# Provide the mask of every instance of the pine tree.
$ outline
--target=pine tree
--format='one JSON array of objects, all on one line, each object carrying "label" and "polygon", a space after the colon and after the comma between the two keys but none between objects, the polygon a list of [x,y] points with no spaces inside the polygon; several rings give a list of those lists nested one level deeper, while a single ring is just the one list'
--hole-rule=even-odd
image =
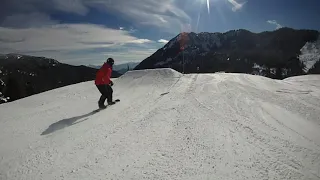
[{"label": "pine tree", "polygon": [[319,59],[308,72],[308,74],[320,74],[320,57]]}]

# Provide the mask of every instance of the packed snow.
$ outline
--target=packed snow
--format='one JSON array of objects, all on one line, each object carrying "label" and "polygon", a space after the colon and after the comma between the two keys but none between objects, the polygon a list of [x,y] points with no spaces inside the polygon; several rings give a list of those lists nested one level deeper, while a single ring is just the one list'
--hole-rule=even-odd
[{"label": "packed snow", "polygon": [[27,180],[44,179],[48,180],[67,179],[180,179],[186,180],[205,179],[253,179],[308,179],[312,180],[320,179],[320,75],[313,75],[293,77],[283,80],[274,80],[261,76],[226,73],[184,75],[170,69],[130,71],[114,81],[114,99],[118,98],[122,101],[101,111],[96,111],[99,93],[92,81],[77,84],[49,91],[12,102],[0,105],[0,179],[12,180],[21,179]]}]

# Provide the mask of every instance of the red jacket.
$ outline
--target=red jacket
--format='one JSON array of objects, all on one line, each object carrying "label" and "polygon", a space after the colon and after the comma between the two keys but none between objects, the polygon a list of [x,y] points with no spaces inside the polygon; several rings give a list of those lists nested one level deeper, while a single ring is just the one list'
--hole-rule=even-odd
[{"label": "red jacket", "polygon": [[95,84],[98,85],[106,84],[110,84],[111,80],[112,68],[109,64],[105,63],[104,63],[102,67],[100,68],[96,74]]}]

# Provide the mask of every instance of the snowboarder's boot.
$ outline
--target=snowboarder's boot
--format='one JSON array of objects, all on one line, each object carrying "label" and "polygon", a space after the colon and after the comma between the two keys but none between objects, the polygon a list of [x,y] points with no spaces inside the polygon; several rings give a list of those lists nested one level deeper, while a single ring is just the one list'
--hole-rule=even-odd
[{"label": "snowboarder's boot", "polygon": [[102,103],[99,99],[98,105],[100,109],[103,109],[107,107],[103,104],[105,103]]},{"label": "snowboarder's boot", "polygon": [[108,105],[114,105],[115,103],[113,100],[112,102],[108,102]]},{"label": "snowboarder's boot", "polygon": [[106,108],[106,106],[102,104],[103,105],[100,104],[98,105],[100,109],[102,109]]}]

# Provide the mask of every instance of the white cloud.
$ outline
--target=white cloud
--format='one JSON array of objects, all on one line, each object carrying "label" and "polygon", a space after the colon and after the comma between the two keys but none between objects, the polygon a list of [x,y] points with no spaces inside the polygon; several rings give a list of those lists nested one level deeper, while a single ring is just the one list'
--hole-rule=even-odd
[{"label": "white cloud", "polygon": [[111,57],[117,60],[117,64],[120,64],[128,62],[139,62],[145,59],[150,56],[157,51],[153,49],[142,49],[144,50],[138,49],[134,49],[132,50],[125,51],[123,52],[119,52],[105,53],[104,56],[107,57]]},{"label": "white cloud", "polygon": [[268,20],[267,23],[271,24],[276,26],[276,29],[278,29],[282,28],[282,24],[281,26],[276,20]]},{"label": "white cloud", "polygon": [[243,8],[243,7],[247,2],[248,1],[241,3],[240,3],[235,0],[228,0],[228,2],[229,2],[233,5],[232,10],[233,11],[235,12]]},{"label": "white cloud", "polygon": [[154,53],[157,50],[146,49],[134,48],[130,48],[130,50],[119,50],[115,48],[114,47],[114,52],[107,53],[102,50],[97,52],[95,51],[82,53],[78,51],[71,52],[69,51],[60,51],[59,53],[53,52],[43,52],[29,53],[27,54],[38,56],[43,56],[53,58],[61,62],[62,62],[74,65],[87,65],[91,64],[96,65],[101,65],[106,59],[110,57],[114,58],[115,62],[115,64],[121,64],[131,62],[140,62]]},{"label": "white cloud", "polygon": [[125,30],[112,29],[102,26],[90,24],[58,24],[54,25],[19,29],[15,28],[0,27],[0,54],[13,53],[19,53],[38,56],[43,56],[57,59],[61,62],[78,65],[81,64],[90,64],[103,62],[106,58],[105,52],[112,51],[112,57],[115,57],[120,62],[141,61],[151,54],[150,47],[157,49],[156,43],[148,39],[140,39],[132,36],[130,32]]},{"label": "white cloud", "polygon": [[[8,28],[0,27],[0,41],[3,41],[0,45],[0,53],[20,52],[41,51],[51,51],[68,50],[87,49],[101,47],[110,47],[118,45],[132,44],[137,44],[146,43],[151,41],[147,39],[139,39],[135,37],[130,35],[127,31],[123,31],[107,28],[103,26],[94,25],[90,24],[60,24],[58,25],[46,26],[35,28],[28,28],[20,29]],[[11,52],[4,52],[9,50]]]},{"label": "white cloud", "polygon": [[[0,23],[0,53],[18,53],[55,58],[60,61],[72,64],[91,64],[87,61],[103,62],[107,51],[114,50],[111,55],[119,59],[119,61],[141,61],[156,51],[161,45],[148,39],[141,39],[134,36],[139,25],[155,26],[169,32],[178,33],[181,27],[192,19],[179,7],[175,4],[174,0],[163,0],[162,2],[155,0],[119,0],[115,1],[105,0],[49,0],[45,1],[39,0],[11,0],[4,6],[0,7],[1,22]],[[125,27],[123,26],[118,29],[112,29],[102,26],[91,24],[59,24],[59,21],[52,19],[50,14],[60,11],[78,15],[87,15],[90,10],[101,11],[117,15],[131,22],[133,26]],[[120,51],[129,46],[130,50]],[[166,42],[163,39],[162,43]]]},{"label": "white cloud", "polygon": [[140,62],[148,57],[157,51],[157,49],[140,48],[136,46],[132,47],[132,46],[128,47],[123,46],[119,47],[103,48],[99,50],[95,49],[94,51],[84,51],[86,52],[78,51],[59,51],[59,53],[55,52],[42,52],[26,53],[30,55],[50,57],[55,59],[59,61],[74,65],[87,65],[91,64],[96,65],[101,65],[107,58],[111,57],[115,59],[115,64],[121,64],[131,62]]},{"label": "white cloud", "polygon": [[138,30],[132,27],[131,27],[129,31],[130,33],[134,33],[138,31]]},{"label": "white cloud", "polygon": [[159,43],[164,43],[165,44],[169,42],[170,41],[163,39],[158,40]]},{"label": "white cloud", "polygon": [[179,32],[180,28],[183,24],[191,23],[191,17],[183,10],[184,6],[178,6],[176,0],[161,0],[163,1],[155,0],[106,0],[45,0],[47,1],[39,0],[10,0],[4,7],[0,7],[0,13],[5,15],[18,13],[25,14],[36,12],[50,14],[54,12],[59,11],[80,15],[84,15],[88,14],[90,10],[108,12],[106,13],[116,14],[120,17],[132,22],[135,26],[142,25],[153,26],[160,27],[163,31],[170,32],[175,34]]},{"label": "white cloud", "polygon": [[99,0],[84,0],[88,6],[100,9],[104,11],[115,13],[138,24],[156,26],[171,31],[176,31],[183,24],[191,21],[191,19],[180,7],[176,6],[173,0],[161,0],[163,1],[155,0],[119,0],[115,1]]},{"label": "white cloud", "polygon": [[168,21],[163,18],[165,17],[159,16],[156,17],[163,23],[168,23]]},{"label": "white cloud", "polygon": [[147,39],[137,39],[130,41],[127,43],[131,43],[142,44],[152,42],[151,40]]}]

